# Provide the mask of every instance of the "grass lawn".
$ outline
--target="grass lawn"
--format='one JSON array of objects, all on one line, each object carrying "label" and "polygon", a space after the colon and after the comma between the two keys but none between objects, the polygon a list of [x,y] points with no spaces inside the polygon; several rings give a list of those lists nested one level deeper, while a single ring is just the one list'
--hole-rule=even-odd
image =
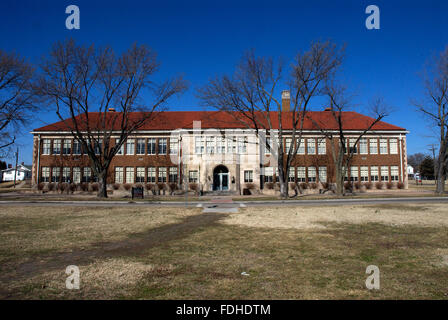
[{"label": "grass lawn", "polygon": [[[39,299],[314,299],[448,299],[448,210],[445,204],[381,205],[364,206],[255,208],[242,208],[237,214],[202,214],[199,208],[149,208],[17,207],[2,207],[0,213],[0,298]],[[65,267],[76,264],[80,270],[81,290],[69,290],[65,288]],[[380,270],[380,290],[367,290],[365,286],[367,265],[377,265]]]}]

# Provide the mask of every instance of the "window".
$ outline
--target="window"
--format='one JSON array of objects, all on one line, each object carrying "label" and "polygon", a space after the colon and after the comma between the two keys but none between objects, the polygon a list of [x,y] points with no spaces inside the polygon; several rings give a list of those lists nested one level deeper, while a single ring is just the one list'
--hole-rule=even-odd
[{"label": "window", "polygon": [[265,153],[266,154],[270,154],[271,152],[271,139],[268,137],[266,137]]},{"label": "window", "polygon": [[163,183],[167,182],[167,168],[163,167],[159,167],[158,170],[158,181],[159,183]]},{"label": "window", "polygon": [[359,179],[358,175],[359,175],[358,171],[358,167],[356,166],[351,166],[350,171],[350,181],[357,182]]},{"label": "window", "polygon": [[51,182],[60,182],[60,176],[61,172],[60,171],[60,167],[53,167],[52,170]]},{"label": "window", "polygon": [[388,166],[381,166],[381,181],[383,181],[388,182],[389,180],[389,170]]},{"label": "window", "polygon": [[148,138],[147,147],[147,151],[148,155],[155,155],[156,153],[156,139],[154,138]]},{"label": "window", "polygon": [[141,155],[145,154],[145,139],[141,138],[140,138],[138,139],[137,140],[137,155]]},{"label": "window", "polygon": [[118,183],[122,183],[124,182],[123,177],[123,167],[115,167],[115,182]]},{"label": "window", "polygon": [[369,176],[368,171],[368,167],[366,166],[361,166],[360,169],[361,176],[360,177],[360,181],[366,182],[369,181],[368,174]]},{"label": "window", "polygon": [[169,153],[173,155],[179,154],[178,153],[178,138],[170,138],[169,143]]},{"label": "window", "polygon": [[59,139],[54,139],[53,142],[53,154],[55,155],[59,155],[61,152],[61,140]]},{"label": "window", "polygon": [[236,153],[236,142],[235,138],[236,137],[231,136],[227,137],[227,152],[230,153]]},{"label": "window", "polygon": [[170,167],[169,170],[169,182],[173,183],[177,183],[178,175],[178,171],[177,167]]},{"label": "window", "polygon": [[96,155],[97,155],[101,154],[102,150],[102,141],[95,141],[94,144],[94,150]]},{"label": "window", "polygon": [[310,154],[315,154],[316,152],[316,143],[314,138],[311,138],[307,139],[307,153]]},{"label": "window", "polygon": [[126,167],[126,183],[134,183],[134,168],[132,167]]},{"label": "window", "polygon": [[155,183],[156,181],[156,168],[154,167],[148,167],[148,177],[147,182],[150,183]]},{"label": "window", "polygon": [[359,141],[359,153],[362,154],[367,154],[367,139],[365,138],[361,138]]},{"label": "window", "polygon": [[[124,144],[122,144],[118,150],[116,154],[119,155],[123,155],[124,153]],[[116,140],[115,138],[115,143],[116,145],[119,144],[120,140],[118,137]]]},{"label": "window", "polygon": [[73,182],[76,183],[80,183],[81,181],[81,171],[80,167],[74,167],[73,170]]},{"label": "window", "polygon": [[370,154],[378,154],[378,139],[376,138],[371,138],[370,140],[369,138],[370,148]]},{"label": "window", "polygon": [[137,183],[141,182],[145,182],[145,168],[143,167],[137,167],[136,170],[136,181]]},{"label": "window", "polygon": [[245,154],[247,151],[247,137],[245,136],[242,136],[238,137],[238,153],[241,154]]},{"label": "window", "polygon": [[126,154],[129,155],[134,155],[135,153],[135,139],[128,139],[126,142]]},{"label": "window", "polygon": [[63,167],[62,174],[62,182],[70,182],[70,167]]},{"label": "window", "polygon": [[316,182],[316,167],[308,167],[308,181],[311,182]]},{"label": "window", "polygon": [[50,168],[48,167],[42,167],[41,182],[50,182]]},{"label": "window", "polygon": [[63,143],[63,147],[62,151],[63,155],[70,155],[71,153],[71,140],[67,139],[64,139]]},{"label": "window", "polygon": [[327,182],[327,167],[320,167],[318,168],[319,172],[318,170],[319,177],[319,181],[323,183]]},{"label": "window", "polygon": [[206,153],[209,154],[214,154],[215,152],[215,137],[209,136],[207,136],[206,139]]},{"label": "window", "polygon": [[391,166],[391,181],[399,181],[399,171],[398,166]]},{"label": "window", "polygon": [[273,167],[265,167],[264,170],[265,175],[264,176],[264,182],[272,182],[274,181],[273,174]]},{"label": "window", "polygon": [[158,154],[162,154],[163,155],[167,153],[167,139],[165,138],[159,138],[158,145]]},{"label": "window", "polygon": [[322,139],[318,139],[318,154],[321,155],[325,155],[326,153],[326,139],[324,138],[320,138]]},{"label": "window", "polygon": [[200,136],[196,136],[195,139],[195,153],[198,154],[203,154],[204,152],[204,137]]},{"label": "window", "polygon": [[357,151],[356,140],[357,139],[351,138],[349,140],[349,149],[348,149],[351,154],[356,154],[358,150]]},{"label": "window", "polygon": [[285,152],[288,153],[291,147],[292,139],[293,138],[285,138]]},{"label": "window", "polygon": [[50,153],[51,140],[49,139],[43,139],[42,146],[43,144],[42,150],[42,154],[45,155],[49,155]]},{"label": "window", "polygon": [[380,154],[386,154],[388,153],[387,146],[387,139],[380,139]]},{"label": "window", "polygon": [[225,137],[221,136],[219,136],[215,139],[217,139],[217,145],[216,152],[219,154],[224,154],[225,152]]},{"label": "window", "polygon": [[90,182],[91,180],[91,168],[89,167],[84,167],[83,170],[83,174],[82,181],[85,182]]},{"label": "window", "polygon": [[252,183],[253,181],[253,171],[251,170],[245,170],[244,173],[244,182],[247,183]]},{"label": "window", "polygon": [[297,181],[300,182],[306,182],[306,168],[304,167],[297,167]]},{"label": "window", "polygon": [[398,154],[398,143],[397,139],[393,138],[395,139],[391,139],[389,140],[390,146],[390,154]]},{"label": "window", "polygon": [[190,170],[189,173],[189,183],[197,183],[198,181],[198,171],[196,170]]},{"label": "window", "polygon": [[295,168],[293,167],[291,167],[289,171],[288,180],[288,182],[295,182]]},{"label": "window", "polygon": [[73,142],[73,155],[80,155],[81,153],[81,144],[78,140],[74,139]]},{"label": "window", "polygon": [[296,142],[296,143],[300,145],[299,146],[298,149],[297,154],[301,154],[304,155],[305,153],[305,140],[304,138],[300,139],[300,142],[298,138]]},{"label": "window", "polygon": [[371,172],[371,180],[372,182],[379,181],[378,171],[378,167],[376,166],[371,166],[370,170]]}]

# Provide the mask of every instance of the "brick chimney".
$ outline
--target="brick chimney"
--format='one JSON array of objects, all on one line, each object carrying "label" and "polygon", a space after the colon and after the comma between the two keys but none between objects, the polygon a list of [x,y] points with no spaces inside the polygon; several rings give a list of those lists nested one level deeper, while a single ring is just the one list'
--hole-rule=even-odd
[{"label": "brick chimney", "polygon": [[288,90],[283,90],[282,93],[282,111],[290,112],[290,91]]}]

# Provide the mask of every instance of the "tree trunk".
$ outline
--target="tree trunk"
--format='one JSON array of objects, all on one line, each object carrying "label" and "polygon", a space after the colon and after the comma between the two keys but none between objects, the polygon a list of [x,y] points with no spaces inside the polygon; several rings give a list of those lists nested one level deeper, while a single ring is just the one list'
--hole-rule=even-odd
[{"label": "tree trunk", "polygon": [[447,151],[444,142],[442,142],[438,157],[436,166],[437,166],[436,170],[437,170],[436,178],[437,180],[436,189],[436,193],[439,194],[443,194],[445,191],[445,182],[446,178],[445,163],[445,156]]},{"label": "tree trunk", "polygon": [[107,170],[104,170],[99,176],[99,187],[97,195],[98,198],[107,198]]},{"label": "tree trunk", "polygon": [[[288,197],[288,184],[287,180],[288,180],[285,176],[284,172],[286,168],[282,165],[280,161],[279,160],[278,169],[279,178],[280,188],[280,197],[284,199],[287,199]],[[280,160],[283,161],[283,159]]]}]

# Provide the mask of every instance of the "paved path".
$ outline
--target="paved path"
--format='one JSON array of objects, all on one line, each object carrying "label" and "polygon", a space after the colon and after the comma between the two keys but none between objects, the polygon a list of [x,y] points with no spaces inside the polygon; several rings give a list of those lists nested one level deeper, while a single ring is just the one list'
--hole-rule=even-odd
[{"label": "paved path", "polygon": [[125,206],[170,207],[212,207],[206,209],[213,209],[214,205],[220,208],[228,207],[229,208],[247,207],[270,206],[278,207],[285,206],[299,206],[348,205],[355,205],[359,204],[364,205],[395,203],[448,203],[448,197],[403,197],[401,198],[374,198],[344,199],[331,199],[309,200],[259,201],[215,202],[201,202],[167,201],[161,202],[127,201],[36,201],[16,201],[0,200],[0,206],[21,206],[25,205],[30,206],[80,206],[85,207],[89,206],[96,207]]},{"label": "paved path", "polygon": [[203,213],[237,213],[239,207],[245,207],[247,206],[243,203],[235,203],[231,198],[223,197],[214,197],[216,198],[212,198],[210,202],[202,203],[198,204],[197,207],[202,207],[203,209]]}]

